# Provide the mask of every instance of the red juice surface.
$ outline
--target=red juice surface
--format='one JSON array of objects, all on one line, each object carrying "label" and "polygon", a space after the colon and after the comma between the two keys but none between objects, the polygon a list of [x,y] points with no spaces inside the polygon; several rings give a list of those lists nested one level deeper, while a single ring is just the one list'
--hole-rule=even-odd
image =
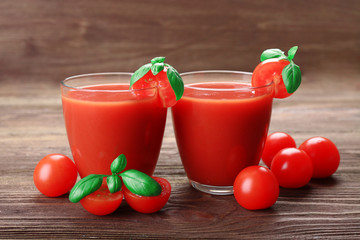
[{"label": "red juice surface", "polygon": [[[160,151],[165,125],[167,109],[162,107],[159,101],[156,88],[136,93],[130,91],[122,92],[116,92],[115,90],[128,90],[130,85],[116,84],[118,85],[97,85],[85,87],[81,90],[72,89],[62,96],[63,109],[68,138],[74,159],[81,177],[84,177],[90,174],[111,174],[110,167],[112,161],[120,154],[125,154],[128,162],[126,169],[136,169],[152,176],[156,165]],[[114,90],[113,92],[97,92],[92,90]]]},{"label": "red juice surface", "polygon": [[[191,84],[191,88],[185,88],[184,96],[172,109],[172,113],[175,133],[180,156],[186,172],[189,179],[198,183],[215,186],[232,186],[236,176],[245,167],[259,163],[263,147],[268,131],[272,107],[273,93],[272,89],[252,90],[248,84],[236,83],[223,83],[203,83]],[[199,91],[192,87],[208,88],[219,89],[216,91],[211,91],[199,95]],[[247,90],[239,91],[229,91],[225,89],[242,87],[243,86]]]}]

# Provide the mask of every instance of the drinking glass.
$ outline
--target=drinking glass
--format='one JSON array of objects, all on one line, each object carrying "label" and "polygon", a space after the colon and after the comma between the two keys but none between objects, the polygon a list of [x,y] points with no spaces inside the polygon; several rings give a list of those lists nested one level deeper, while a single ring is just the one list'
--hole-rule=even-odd
[{"label": "drinking glass", "polygon": [[127,169],[136,169],[150,175],[154,172],[160,151],[164,132],[167,110],[160,103],[156,87],[138,90],[129,90],[129,84],[132,73],[99,73],[74,76],[66,79],[61,83],[62,103],[65,122],[69,143],[75,163],[82,178],[90,174],[111,174],[110,167],[113,160],[120,154],[124,154],[128,160]]},{"label": "drinking glass", "polygon": [[172,109],[173,124],[179,153],[187,176],[192,186],[197,189],[204,192],[217,195],[227,195],[233,193],[233,183],[238,173],[245,167],[259,163],[269,126],[271,116],[274,87],[272,82],[264,86],[256,87],[250,85],[252,73],[233,71],[199,71],[181,74],[185,84],[184,95]]}]

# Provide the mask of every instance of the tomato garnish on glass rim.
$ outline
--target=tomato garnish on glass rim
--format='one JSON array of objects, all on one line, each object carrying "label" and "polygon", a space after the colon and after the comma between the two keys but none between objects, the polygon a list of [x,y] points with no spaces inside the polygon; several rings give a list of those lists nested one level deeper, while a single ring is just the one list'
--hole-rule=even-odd
[{"label": "tomato garnish on glass rim", "polygon": [[275,98],[285,98],[289,96],[296,91],[299,86],[301,82],[301,72],[299,66],[294,63],[293,59],[295,55],[298,48],[297,46],[293,46],[288,52],[288,56],[285,55],[284,52],[279,49],[269,49],[264,51],[261,56],[261,62],[255,69],[252,76],[252,86],[257,87],[262,86],[268,84],[273,81],[275,85]]},{"label": "tomato garnish on glass rim", "polygon": [[142,89],[146,88],[157,87],[158,91],[163,107],[171,107],[182,97],[184,90],[184,85],[182,79],[176,69],[171,66],[171,65],[164,63],[165,57],[156,57],[151,60],[151,63],[146,64],[139,68],[132,76],[130,82],[130,89]]}]

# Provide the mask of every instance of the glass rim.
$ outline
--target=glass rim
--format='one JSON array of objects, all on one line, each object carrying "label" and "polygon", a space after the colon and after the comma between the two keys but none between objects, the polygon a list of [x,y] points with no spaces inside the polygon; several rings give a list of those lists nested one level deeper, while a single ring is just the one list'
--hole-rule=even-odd
[{"label": "glass rim", "polygon": [[[72,86],[66,83],[66,82],[77,79],[78,78],[90,77],[103,76],[110,76],[112,75],[117,76],[115,75],[127,76],[131,77],[133,73],[129,72],[101,72],[99,73],[95,73],[81,74],[68,77],[61,81],[61,86],[65,87],[69,89],[72,89],[80,91],[89,92],[110,92],[125,93],[142,91],[157,88],[157,86],[147,88],[137,89],[120,90],[100,89],[102,90],[96,89],[87,89],[83,87],[78,87]],[[94,86],[101,85],[103,84],[99,83],[98,84],[94,84]],[[129,80],[129,86],[130,84],[130,78]],[[88,86],[93,86],[91,85],[85,85]]]},{"label": "glass rim", "polygon": [[[184,83],[184,87],[186,88],[198,90],[213,91],[232,91],[248,89],[254,90],[258,89],[265,88],[272,86],[274,83],[272,80],[270,83],[263,85],[255,87],[251,86],[252,85],[232,88],[220,88],[222,89],[216,88],[198,87],[189,85]],[[254,73],[250,72],[243,71],[225,70],[201,70],[197,71],[194,71],[182,73],[179,75],[182,77],[190,75],[201,74],[236,74],[241,75],[250,76]]]}]

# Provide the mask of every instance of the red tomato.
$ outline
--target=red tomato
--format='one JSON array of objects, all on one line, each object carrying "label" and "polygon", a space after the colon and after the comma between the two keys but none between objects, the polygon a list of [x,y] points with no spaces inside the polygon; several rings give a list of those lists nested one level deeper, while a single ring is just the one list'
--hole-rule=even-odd
[{"label": "red tomato", "polygon": [[273,158],[280,150],[285,148],[296,147],[296,144],[293,138],[288,134],[284,132],[276,132],[269,135],[266,140],[262,155],[262,161],[270,168]]},{"label": "red tomato", "polygon": [[172,107],[176,102],[176,97],[174,92],[167,77],[167,68],[165,67],[163,71],[159,72],[156,76],[153,75],[151,71],[150,71],[132,85],[132,89],[140,89],[156,87],[157,85],[160,99],[162,104],[164,108]]},{"label": "red tomato", "polygon": [[60,196],[68,192],[74,185],[76,181],[77,177],[77,169],[75,165],[71,159],[64,155],[60,154],[49,154],[39,161],[39,162],[35,168],[33,175],[34,184],[40,192],[49,197],[55,197]]},{"label": "red tomato", "polygon": [[275,85],[275,98],[285,98],[291,95],[287,91],[282,78],[282,71],[286,65],[287,66],[290,62],[287,60],[280,60],[276,58],[272,59],[268,59],[258,64],[253,73],[252,78],[252,86],[255,87],[263,86],[268,84],[273,81]]},{"label": "red tomato", "polygon": [[310,180],[312,176],[313,172],[313,167],[312,162],[309,156],[303,151],[296,148],[286,148],[281,150],[277,153],[273,159],[271,166],[271,170],[275,175],[281,187],[290,188],[299,188],[305,186]]},{"label": "red tomato", "polygon": [[323,178],[328,177],[335,173],[339,165],[340,161],[340,155],[338,150],[336,146],[333,142],[326,138],[322,137],[312,137],[300,145],[299,149],[303,150],[308,154],[312,161],[314,170],[313,171],[313,178]]},{"label": "red tomato", "polygon": [[158,211],[164,207],[168,200],[170,196],[171,190],[171,186],[169,182],[165,179],[158,177],[153,177],[160,185],[162,189],[162,191],[160,195],[156,196],[143,196],[137,195],[131,192],[124,186],[123,185],[123,190],[126,202],[128,203],[130,207],[136,211],[143,213],[153,213]]},{"label": "red tomato", "polygon": [[80,202],[85,209],[89,212],[95,215],[107,215],[113,212],[118,209],[123,199],[123,192],[121,191],[113,193],[110,193],[106,184],[107,183],[103,183],[101,187],[96,191],[80,200]]},{"label": "red tomato", "polygon": [[269,207],[273,205],[276,201],[279,195],[279,185],[277,180],[274,174],[267,168],[260,166],[251,166],[242,170],[238,175],[235,180],[233,190],[234,188],[234,195],[238,203],[243,207],[250,210],[264,209]]}]

